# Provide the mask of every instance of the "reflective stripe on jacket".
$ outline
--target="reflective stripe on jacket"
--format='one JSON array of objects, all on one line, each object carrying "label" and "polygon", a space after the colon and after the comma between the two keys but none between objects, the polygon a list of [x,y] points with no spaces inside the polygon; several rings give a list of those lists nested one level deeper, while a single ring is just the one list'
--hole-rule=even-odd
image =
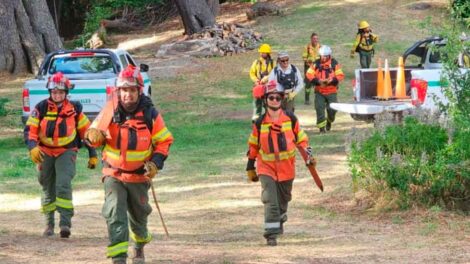
[{"label": "reflective stripe on jacket", "polygon": [[295,176],[295,152],[297,144],[305,149],[308,145],[308,138],[306,134],[300,127],[297,121],[293,127],[291,118],[282,110],[278,120],[274,121],[266,114],[263,118],[259,132],[255,124],[253,124],[253,129],[248,142],[249,146],[248,159],[257,159],[257,171],[258,175],[267,175],[278,181],[292,180]]},{"label": "reflective stripe on jacket", "polygon": [[103,152],[103,174],[114,177],[124,182],[146,182],[148,179],[142,175],[145,173],[144,166],[144,162],[150,160],[154,154],[159,154],[165,157],[168,155],[169,148],[173,140],[173,136],[166,127],[160,114],[155,111],[156,115],[153,120],[152,132],[147,125],[144,118],[144,111],[140,110],[131,118],[119,124],[112,122],[108,128],[106,142]]},{"label": "reflective stripe on jacket", "polygon": [[38,145],[43,152],[51,156],[58,156],[68,149],[77,149],[77,132],[79,138],[83,138],[86,130],[90,125],[90,120],[81,112],[82,106],[78,101],[73,103],[68,100],[64,100],[60,109],[51,99],[47,99],[37,104],[26,122],[26,129],[28,144],[30,149]]},{"label": "reflective stripe on jacket", "polygon": [[320,58],[319,53],[320,44],[318,42],[317,44],[314,48],[311,42],[309,44],[305,46],[302,55],[302,59],[306,62],[310,61],[314,62],[316,60]]},{"label": "reflective stripe on jacket", "polygon": [[[344,79],[344,74],[341,68],[340,64],[337,63],[335,59],[330,59],[322,64],[319,58],[311,66],[306,73],[306,78],[310,81],[315,85],[315,91],[320,93],[324,95],[332,94],[333,93],[337,93],[337,89],[338,83]],[[323,80],[327,80],[329,82],[325,85],[322,85],[321,82]]]},{"label": "reflective stripe on jacket", "polygon": [[352,50],[353,52],[357,51],[357,49],[365,51],[371,51],[374,49],[373,45],[378,42],[378,36],[374,34],[371,33],[370,32],[368,37],[363,36],[362,34],[358,33],[356,36],[356,38],[353,44]]},{"label": "reflective stripe on jacket", "polygon": [[264,58],[260,57],[259,59],[255,60],[252,64],[250,68],[250,76],[251,80],[255,83],[259,81],[264,77],[269,75],[272,70],[275,66],[275,64],[272,59],[269,59],[269,61],[265,60]]}]

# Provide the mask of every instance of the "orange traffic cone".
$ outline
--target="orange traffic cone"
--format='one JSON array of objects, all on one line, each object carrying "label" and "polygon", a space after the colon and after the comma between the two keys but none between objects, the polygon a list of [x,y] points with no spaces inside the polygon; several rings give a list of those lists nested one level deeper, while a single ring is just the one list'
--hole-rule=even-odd
[{"label": "orange traffic cone", "polygon": [[399,57],[398,64],[397,74],[395,90],[395,98],[400,99],[410,98],[408,97],[410,96],[406,96],[406,92],[405,75],[403,59],[403,57]]},{"label": "orange traffic cone", "polygon": [[382,66],[382,62],[380,58],[378,60],[377,83],[377,98],[379,98],[379,99],[383,97],[384,89],[384,76]]},{"label": "orange traffic cone", "polygon": [[392,85],[389,67],[387,58],[386,60],[385,58],[385,69],[384,80],[384,84],[383,95],[381,99],[387,100],[391,98],[392,96]]}]

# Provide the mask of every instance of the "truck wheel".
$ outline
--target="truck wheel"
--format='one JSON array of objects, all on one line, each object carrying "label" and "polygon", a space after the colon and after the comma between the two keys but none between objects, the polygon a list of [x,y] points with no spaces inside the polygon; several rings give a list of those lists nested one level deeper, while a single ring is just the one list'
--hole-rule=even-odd
[{"label": "truck wheel", "polygon": [[374,122],[374,114],[366,114],[362,115],[358,114],[350,114],[353,119],[357,121],[363,121],[367,123],[371,123]]}]

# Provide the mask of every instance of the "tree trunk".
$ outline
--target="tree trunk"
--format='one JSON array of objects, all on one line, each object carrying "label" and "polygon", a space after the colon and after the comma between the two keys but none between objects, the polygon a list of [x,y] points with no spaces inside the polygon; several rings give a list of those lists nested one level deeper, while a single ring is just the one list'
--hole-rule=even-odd
[{"label": "tree trunk", "polygon": [[213,26],[215,23],[215,17],[206,1],[215,1],[213,0],[174,0],[177,7],[185,28],[185,34],[190,35],[199,32],[204,28]]},{"label": "tree trunk", "polygon": [[206,0],[209,7],[211,11],[211,13],[215,16],[213,17],[217,17],[219,13],[220,9],[219,0]]},{"label": "tree trunk", "polygon": [[14,74],[28,71],[33,73],[37,72],[45,54],[63,47],[56,30],[45,0],[0,0],[0,72],[9,72]]}]

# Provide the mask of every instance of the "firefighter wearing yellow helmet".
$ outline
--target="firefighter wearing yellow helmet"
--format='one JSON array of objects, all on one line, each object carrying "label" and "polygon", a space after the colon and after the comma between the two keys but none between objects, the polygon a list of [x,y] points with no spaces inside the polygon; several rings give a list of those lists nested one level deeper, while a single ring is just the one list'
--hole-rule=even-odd
[{"label": "firefighter wearing yellow helmet", "polygon": [[358,31],[354,42],[351,51],[351,58],[354,58],[355,53],[357,52],[359,53],[361,68],[370,68],[371,60],[374,54],[374,44],[378,42],[378,37],[376,34],[372,34],[369,23],[364,20],[358,23]]},{"label": "firefighter wearing yellow helmet", "polygon": [[[267,44],[261,44],[258,50],[260,56],[258,59],[254,60],[250,68],[250,77],[253,82],[253,87],[260,84],[265,84],[268,80],[268,76],[272,70],[275,66],[275,62],[271,57],[271,46]],[[263,103],[262,99],[258,99],[254,98],[254,107],[252,119],[253,121],[257,119],[262,113],[263,109]]]}]

